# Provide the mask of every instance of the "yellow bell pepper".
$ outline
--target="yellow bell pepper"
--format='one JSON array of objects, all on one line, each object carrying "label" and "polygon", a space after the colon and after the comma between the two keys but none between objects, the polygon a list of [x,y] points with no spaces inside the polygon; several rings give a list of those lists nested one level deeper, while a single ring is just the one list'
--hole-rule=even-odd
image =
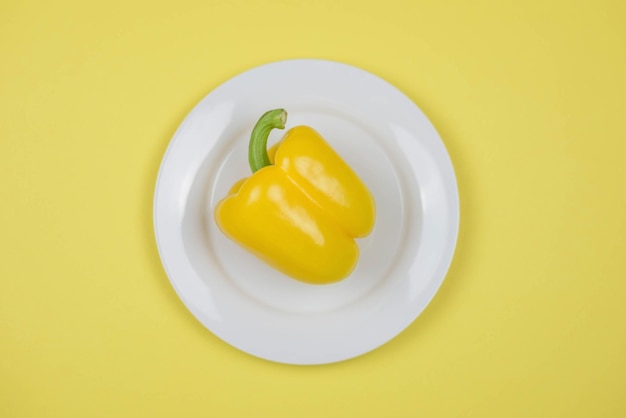
[{"label": "yellow bell pepper", "polygon": [[284,129],[287,114],[282,108],[266,112],[256,124],[252,132],[249,147],[249,161],[253,175],[236,183],[227,197],[217,204],[214,214],[217,225],[226,236],[271,266],[294,279],[313,284],[332,283],[345,278],[352,272],[358,261],[359,250],[354,238],[364,237],[371,232],[375,219],[375,204],[371,193],[354,172],[315,130],[307,126],[298,126],[289,130],[278,144],[267,151],[267,141],[270,131],[275,128]]}]

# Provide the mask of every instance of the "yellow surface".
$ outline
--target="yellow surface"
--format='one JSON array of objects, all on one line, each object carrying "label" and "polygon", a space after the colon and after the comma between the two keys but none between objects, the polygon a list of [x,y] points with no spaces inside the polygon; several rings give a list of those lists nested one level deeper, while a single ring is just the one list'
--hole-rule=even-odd
[{"label": "yellow surface", "polygon": [[[0,417],[622,417],[626,415],[626,167],[626,4],[622,1],[335,1],[109,1],[105,2],[6,0],[0,1]],[[226,345],[203,328],[178,300],[160,265],[152,230],[152,194],[160,160],[175,129],[193,105],[219,83],[256,65],[298,56],[338,60],[364,68],[394,83],[420,105],[438,128],[456,166],[462,203],[462,222],[457,254],[443,287],[425,313],[399,337],[374,352],[350,361],[321,367],[292,367],[259,360]]]}]

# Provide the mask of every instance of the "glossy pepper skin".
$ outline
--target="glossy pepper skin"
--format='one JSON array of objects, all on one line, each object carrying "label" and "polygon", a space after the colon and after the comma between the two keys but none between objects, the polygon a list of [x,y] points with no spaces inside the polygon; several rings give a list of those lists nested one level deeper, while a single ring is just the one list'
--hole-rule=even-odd
[{"label": "glossy pepper skin", "polygon": [[234,185],[229,194],[215,208],[214,215],[217,225],[226,236],[276,269],[295,279],[312,284],[324,284],[338,281],[348,276],[357,264],[359,251],[355,238],[364,237],[372,231],[375,219],[375,204],[371,193],[354,172],[316,131],[307,126],[298,126],[290,129],[279,143],[267,152],[267,138],[272,128],[284,128],[287,112],[278,108],[263,115],[253,130],[249,150],[249,159],[253,175]]}]

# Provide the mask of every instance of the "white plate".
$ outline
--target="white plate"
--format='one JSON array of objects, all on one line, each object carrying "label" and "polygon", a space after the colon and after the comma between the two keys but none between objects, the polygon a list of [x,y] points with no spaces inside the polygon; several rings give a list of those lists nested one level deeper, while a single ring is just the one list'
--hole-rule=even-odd
[{"label": "white plate", "polygon": [[[199,321],[222,340],[252,355],[277,362],[295,364],[318,364],[336,362],[363,354],[380,346],[398,334],[420,314],[435,294],[443,280],[453,256],[458,231],[459,205],[455,175],[448,154],[437,132],[416,105],[392,85],[365,71],[339,63],[316,60],[290,60],[262,66],[239,75],[216,88],[193,109],[178,129],[165,154],[157,180],[154,205],[154,219],[157,244],[167,275],[183,302]],[[250,173],[247,162],[247,143],[251,129],[262,113],[278,106],[289,112],[286,129],[302,123],[311,126],[321,133],[370,188],[377,203],[376,225],[371,235],[359,241],[361,252],[359,264],[351,276],[339,283],[322,286],[307,285],[285,277],[265,265],[224,237],[213,222],[212,210],[234,182]],[[284,131],[273,131],[269,143],[278,140]]]}]

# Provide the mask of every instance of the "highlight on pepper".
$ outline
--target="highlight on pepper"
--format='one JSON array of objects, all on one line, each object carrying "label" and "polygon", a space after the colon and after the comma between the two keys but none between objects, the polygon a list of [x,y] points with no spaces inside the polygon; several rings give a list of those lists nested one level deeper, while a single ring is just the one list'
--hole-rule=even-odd
[{"label": "highlight on pepper", "polygon": [[372,194],[355,173],[315,130],[307,126],[297,126],[288,130],[280,141],[268,151],[267,140],[272,129],[284,129],[288,113],[281,108],[264,113],[253,129],[250,137],[248,159],[253,175],[236,183],[225,198],[218,203],[214,211],[215,220],[219,228],[227,237],[277,270],[295,279],[312,284],[324,284],[336,282],[349,276],[356,266],[359,256],[359,249],[355,239],[367,236],[373,228],[375,221],[375,204]]}]

